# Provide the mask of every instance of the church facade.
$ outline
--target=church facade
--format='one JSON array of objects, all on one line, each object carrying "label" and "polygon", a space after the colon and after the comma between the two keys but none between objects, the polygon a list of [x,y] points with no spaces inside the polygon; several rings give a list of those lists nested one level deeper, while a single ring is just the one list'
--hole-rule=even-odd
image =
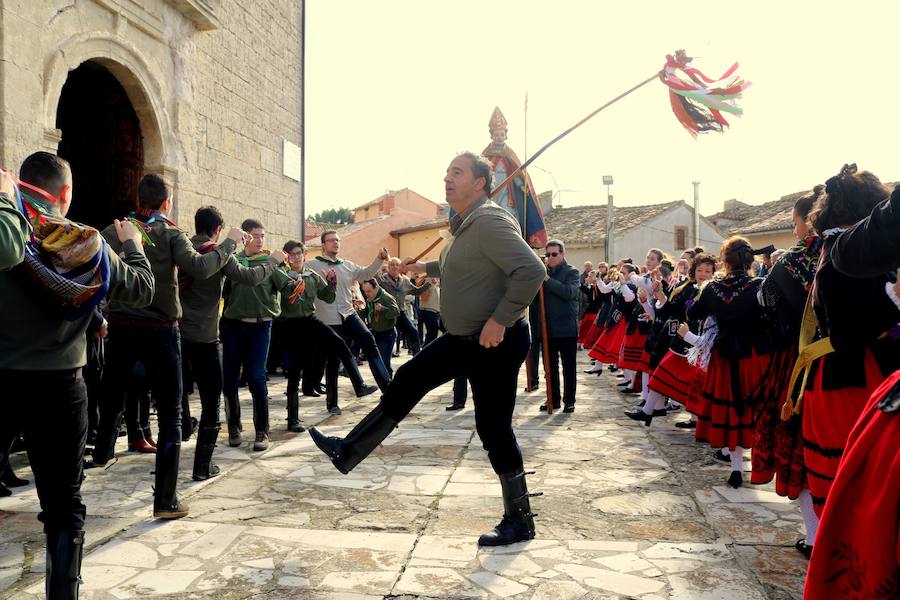
[{"label": "church facade", "polygon": [[136,185],[142,175],[153,171],[175,182],[175,220],[187,231],[193,230],[193,212],[202,205],[217,205],[230,225],[249,217],[260,218],[272,234],[269,246],[300,234],[299,146],[302,126],[301,0],[55,0],[0,0],[0,165],[14,170],[32,151],[43,150],[60,154],[72,163],[75,186],[71,218],[101,227],[129,211],[136,197]]}]

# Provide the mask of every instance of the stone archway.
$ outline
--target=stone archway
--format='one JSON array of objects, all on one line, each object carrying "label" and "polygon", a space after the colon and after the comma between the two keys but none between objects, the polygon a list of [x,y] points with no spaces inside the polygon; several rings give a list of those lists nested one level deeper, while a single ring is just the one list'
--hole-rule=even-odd
[{"label": "stone archway", "polygon": [[141,125],[127,94],[119,82],[106,68],[96,61],[87,61],[70,73],[59,99],[56,125],[61,133],[58,154],[72,165],[75,197],[69,216],[74,220],[100,228],[127,214],[137,206],[137,186],[144,172],[144,145]]},{"label": "stone archway", "polygon": [[[112,194],[131,194],[133,172],[139,178],[144,173],[152,172],[163,175],[176,183],[178,178],[175,136],[164,100],[172,94],[162,86],[163,77],[157,70],[158,65],[151,65],[133,44],[116,36],[94,32],[72,36],[59,46],[44,70],[44,139],[47,150],[72,153],[62,127],[67,121],[68,86],[78,93],[78,80],[99,83],[106,91],[104,96],[118,114],[119,139],[106,142],[119,156],[116,176],[121,181],[105,184]],[[129,201],[126,197],[110,201],[120,207],[100,210],[90,218],[95,220],[119,216],[121,206]],[[88,185],[75,190],[74,211],[80,200],[90,201],[84,196],[99,188]],[[139,137],[140,143],[133,143]]]}]

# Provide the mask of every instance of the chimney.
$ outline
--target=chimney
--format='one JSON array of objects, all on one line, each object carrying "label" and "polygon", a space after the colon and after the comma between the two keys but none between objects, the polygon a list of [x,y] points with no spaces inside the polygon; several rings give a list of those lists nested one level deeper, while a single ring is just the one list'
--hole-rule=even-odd
[{"label": "chimney", "polygon": [[538,200],[541,210],[544,215],[548,215],[553,210],[552,203],[552,191],[547,191],[543,192],[538,195]]},{"label": "chimney", "polygon": [[736,209],[741,203],[736,199],[730,199],[725,201],[724,206],[724,210],[727,211]]}]

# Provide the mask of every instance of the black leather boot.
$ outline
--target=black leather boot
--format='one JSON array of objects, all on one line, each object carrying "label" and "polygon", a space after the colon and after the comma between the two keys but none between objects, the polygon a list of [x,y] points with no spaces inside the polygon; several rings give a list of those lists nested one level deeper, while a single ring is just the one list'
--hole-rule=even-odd
[{"label": "black leather boot", "polygon": [[242,443],[242,434],[241,411],[238,397],[230,397],[226,395],[224,405],[225,410],[229,441],[229,446],[234,447],[239,447]]},{"label": "black leather boot", "polygon": [[397,426],[398,422],[384,414],[382,407],[378,405],[343,438],[325,436],[315,428],[310,428],[309,433],[320,450],[330,457],[335,467],[343,474],[347,474],[373,451]]},{"label": "black leather boot", "polygon": [[306,429],[301,425],[299,415],[299,395],[295,390],[292,394],[290,391],[287,395],[287,430],[294,432],[302,432]]},{"label": "black leather boot", "polygon": [[195,453],[192,478],[196,481],[202,481],[214,477],[219,474],[220,470],[218,466],[212,463],[212,457],[220,429],[219,425],[210,427],[202,427],[198,430],[198,434]]},{"label": "black leather boot", "polygon": [[77,599],[79,587],[82,581],[80,572],[81,568],[84,538],[84,530],[66,530],[62,531],[47,533],[45,578],[45,592],[47,600],[68,600]]},{"label": "black leather boot", "polygon": [[188,507],[177,499],[176,487],[180,455],[180,442],[159,442],[157,446],[154,497],[154,518],[165,519],[176,519],[188,515]]},{"label": "black leather boot", "polygon": [[94,466],[104,466],[115,456],[115,446],[119,430],[124,418],[123,413],[117,414],[114,419],[104,418],[101,413],[94,449],[92,455]]},{"label": "black leather boot", "polygon": [[527,488],[524,469],[520,468],[518,470],[500,475],[504,507],[504,516],[500,523],[491,531],[481,536],[478,541],[478,546],[500,546],[530,540],[535,537],[534,515],[531,511],[530,504],[530,497],[541,494],[529,494]]}]

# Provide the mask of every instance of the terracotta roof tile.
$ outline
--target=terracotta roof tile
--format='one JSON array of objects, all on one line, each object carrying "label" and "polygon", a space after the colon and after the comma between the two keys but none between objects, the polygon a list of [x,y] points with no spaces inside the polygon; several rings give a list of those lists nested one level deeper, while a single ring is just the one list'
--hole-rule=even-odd
[{"label": "terracotta roof tile", "polygon": [[[555,209],[545,216],[545,224],[549,237],[562,239],[567,244],[598,244],[606,239],[607,205],[592,205],[590,206],[570,207]],[[614,208],[614,228],[618,232],[630,229],[649,219],[653,218],[684,203],[682,200],[652,205]]]}]

